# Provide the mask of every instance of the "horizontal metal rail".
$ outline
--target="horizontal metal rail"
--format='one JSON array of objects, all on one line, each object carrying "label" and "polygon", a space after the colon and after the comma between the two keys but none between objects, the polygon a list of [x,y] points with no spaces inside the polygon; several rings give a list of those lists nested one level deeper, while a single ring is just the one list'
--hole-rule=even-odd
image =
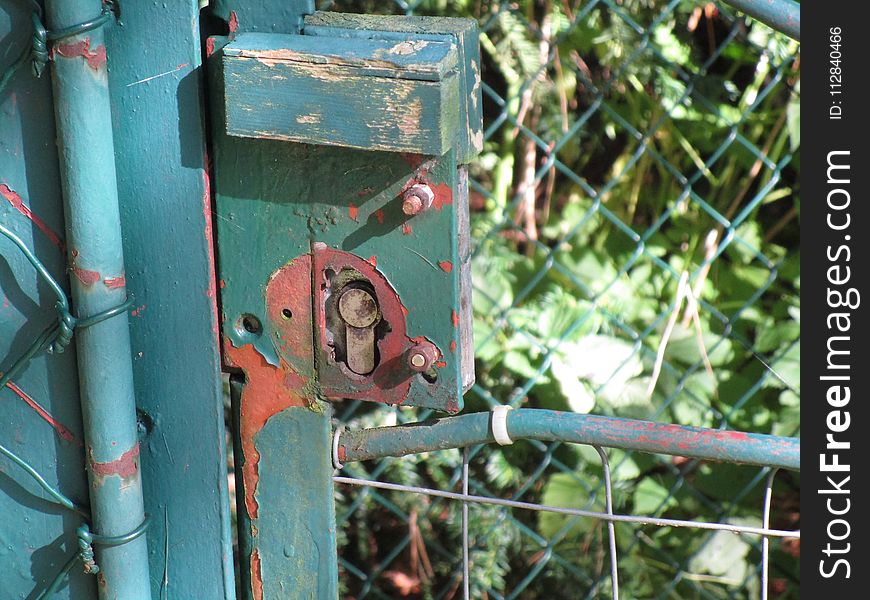
[{"label": "horizontal metal rail", "polygon": [[792,0],[725,0],[726,3],[780,32],[800,42],[800,5]]},{"label": "horizontal metal rail", "polygon": [[[800,439],[668,424],[646,421],[536,409],[519,409],[507,412],[505,423],[507,433],[512,440],[530,439],[544,441],[560,441],[717,461],[800,470]],[[339,431],[335,442],[336,458],[342,463],[413,454],[497,442],[491,423],[493,414],[483,412],[396,426],[352,431]]]}]

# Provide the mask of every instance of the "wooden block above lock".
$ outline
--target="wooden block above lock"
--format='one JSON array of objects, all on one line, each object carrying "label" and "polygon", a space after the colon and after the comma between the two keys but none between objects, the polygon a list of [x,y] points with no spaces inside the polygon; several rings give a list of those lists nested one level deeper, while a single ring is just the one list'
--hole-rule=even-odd
[{"label": "wooden block above lock", "polygon": [[225,125],[229,136],[272,139],[364,149],[441,156],[457,145],[460,135],[460,66],[456,44],[447,37],[431,40],[374,39],[246,33],[238,36],[222,49]]}]

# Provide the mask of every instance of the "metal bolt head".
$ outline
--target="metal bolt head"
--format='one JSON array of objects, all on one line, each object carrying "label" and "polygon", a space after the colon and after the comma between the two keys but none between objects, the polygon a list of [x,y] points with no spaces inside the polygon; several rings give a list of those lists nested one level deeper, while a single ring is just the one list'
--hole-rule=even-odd
[{"label": "metal bolt head", "polygon": [[408,365],[411,370],[417,372],[423,372],[428,371],[439,357],[439,352],[435,345],[427,341],[422,341],[411,348],[408,353],[407,358]]},{"label": "metal bolt head", "polygon": [[405,191],[403,198],[402,210],[406,215],[411,216],[415,215],[429,208],[432,204],[434,200],[434,193],[431,187],[425,184],[415,184]]},{"label": "metal bolt head", "polygon": [[338,310],[341,317],[348,325],[358,328],[363,328],[371,326],[377,320],[378,314],[378,310],[376,302],[370,293],[363,289],[357,288],[350,288],[342,293],[338,303]]}]

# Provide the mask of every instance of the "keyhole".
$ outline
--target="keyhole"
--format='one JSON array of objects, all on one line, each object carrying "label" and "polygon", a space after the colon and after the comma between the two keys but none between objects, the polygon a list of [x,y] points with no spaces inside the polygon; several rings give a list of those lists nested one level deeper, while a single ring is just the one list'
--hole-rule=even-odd
[{"label": "keyhole", "polygon": [[338,303],[338,312],[345,325],[346,351],[346,361],[349,369],[360,375],[365,375],[373,371],[376,365],[375,327],[380,320],[377,304],[372,294],[360,287],[351,287],[342,293]]}]

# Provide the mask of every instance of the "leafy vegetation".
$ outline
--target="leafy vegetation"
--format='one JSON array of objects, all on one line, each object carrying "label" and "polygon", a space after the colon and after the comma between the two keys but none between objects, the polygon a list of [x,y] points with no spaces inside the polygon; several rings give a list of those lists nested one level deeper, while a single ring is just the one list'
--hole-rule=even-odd
[{"label": "leafy vegetation", "polygon": [[[486,139],[484,151],[471,167],[477,361],[477,385],[467,398],[468,410],[486,410],[495,403],[596,413],[792,436],[799,432],[800,285],[798,236],[800,143],[798,44],[720,5],[683,1],[626,0],[603,2],[425,0],[413,7],[415,13],[474,17],[481,22]],[[460,506],[404,493],[339,490],[344,597],[461,598]],[[598,520],[471,506],[471,593],[473,598],[596,598],[610,596],[606,525]],[[723,533],[619,524],[616,528],[622,598],[759,598],[760,540]],[[616,512],[760,525],[764,474],[755,469],[610,450]],[[472,492],[553,505],[603,510],[601,461],[593,448],[520,442],[507,448],[474,448],[470,465]],[[461,476],[460,453],[449,452],[347,467],[355,475],[455,491]],[[773,542],[771,597],[797,599],[797,542]],[[772,526],[794,528],[799,517],[799,475],[780,472],[776,480]],[[344,414],[356,427],[418,419],[421,415],[349,404]],[[359,1],[331,7],[356,12],[402,12],[391,2]]]}]

